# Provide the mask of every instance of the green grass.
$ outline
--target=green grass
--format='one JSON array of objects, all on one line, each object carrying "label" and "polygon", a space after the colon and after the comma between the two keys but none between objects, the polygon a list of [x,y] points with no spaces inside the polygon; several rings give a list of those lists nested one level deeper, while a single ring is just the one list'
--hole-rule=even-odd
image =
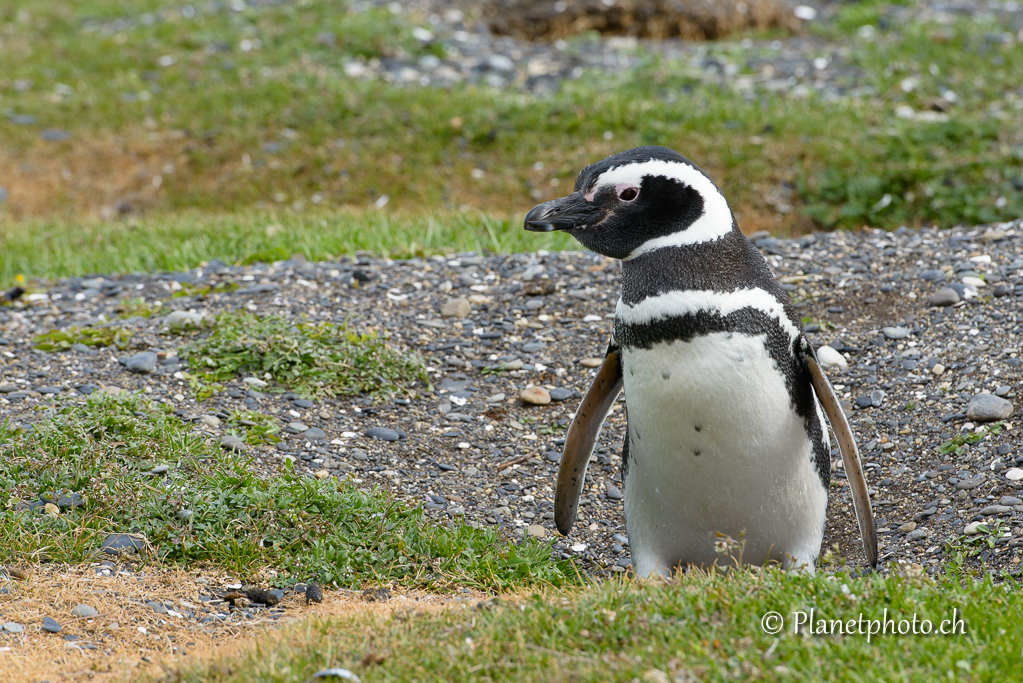
[{"label": "green grass", "polygon": [[[553,592],[481,610],[452,609],[437,616],[398,614],[389,618],[354,617],[309,620],[272,640],[250,648],[245,655],[182,666],[169,680],[212,682],[242,681],[283,683],[305,681],[318,669],[346,667],[367,683],[378,681],[642,681],[646,683],[710,681],[970,681],[1013,680],[1019,676],[1023,635],[1017,625],[1023,614],[1023,596],[1015,584],[995,585],[986,581],[933,581],[893,576],[854,579],[844,575],[806,577],[770,570],[707,575],[694,572],[673,583],[611,581],[586,591]],[[883,620],[885,612],[896,623],[928,620],[935,630],[954,617],[963,621],[956,635],[867,635],[870,620]],[[863,635],[825,635],[793,632],[795,619],[808,619],[811,608],[816,629],[818,620],[863,620]],[[765,634],[761,619],[771,611],[783,616],[784,627],[778,635]]]},{"label": "green grass", "polygon": [[[688,64],[645,55],[641,67],[624,75],[586,74],[548,98],[533,98],[510,89],[406,87],[349,78],[343,71],[349,60],[403,55],[413,59],[443,50],[438,44],[421,44],[410,36],[422,17],[348,11],[339,3],[319,0],[170,18],[148,25],[139,21],[148,4],[84,1],[14,0],[0,9],[2,111],[0,164],[10,196],[0,206],[0,278],[194,266],[203,260],[335,255],[361,249],[398,256],[458,249],[501,251],[568,244],[522,235],[517,217],[538,200],[564,194],[583,165],[624,148],[642,144],[667,144],[695,159],[721,185],[746,228],[786,231],[839,227],[974,223],[1023,216],[1023,113],[1016,74],[1023,72],[1023,49],[1019,41],[1003,42],[998,26],[963,20],[948,25],[880,23],[869,40],[852,30],[883,15],[884,3],[857,3],[834,27],[820,29],[849,51],[845,61],[864,72],[865,95],[832,101],[765,91],[757,84],[745,93],[722,87]],[[899,105],[921,112],[948,91],[956,94],[948,121],[924,122],[896,117]],[[708,45],[708,58],[742,64],[750,51],[728,41]],[[136,19],[136,26],[117,31],[87,30],[89,17]],[[64,128],[74,136],[67,142],[39,141],[42,128]],[[95,211],[123,204],[127,219],[97,220]],[[782,213],[775,198],[782,188],[793,210]],[[14,114],[36,116],[35,125],[14,125]],[[771,59],[772,47],[760,42],[751,50]],[[385,193],[391,199],[381,212],[371,207]],[[260,48],[242,51],[242,40],[260,40]],[[316,38],[326,30],[336,34],[333,45]],[[15,89],[15,81],[33,81],[29,89]]]},{"label": "green grass", "polygon": [[[423,525],[422,510],[391,501],[383,492],[362,490],[350,483],[301,477],[287,468],[267,480],[254,475],[251,461],[221,453],[217,445],[189,431],[167,407],[133,395],[59,403],[53,420],[37,423],[31,432],[0,425],[0,500],[0,562],[35,560],[76,563],[94,560],[107,533],[144,533],[151,547],[148,560],[161,563],[209,563],[244,576],[275,568],[282,584],[310,578],[351,588],[393,581],[406,586],[445,588],[455,585],[501,591],[532,585],[557,585],[578,580],[571,565],[553,560],[548,546],[535,542],[512,545],[499,541],[496,530],[478,529],[453,521],[449,526]],[[71,492],[79,493],[85,505],[50,515],[44,508],[19,511],[19,502],[58,498]],[[147,475],[158,464],[171,466],[165,475]]]},{"label": "green grass", "polygon": [[402,258],[460,251],[494,252],[501,253],[541,249],[565,249],[576,243],[565,235],[526,233],[517,221],[501,220],[478,214],[437,214],[414,215],[320,210],[313,212],[242,210],[236,213],[205,214],[194,210],[154,217],[143,222],[85,223],[53,219],[0,224],[0,284],[12,284],[19,273],[28,278],[54,278],[93,273],[181,271],[218,258],[228,263],[285,259],[298,252],[310,259],[325,260],[362,251]]},{"label": "green grass", "polygon": [[226,433],[243,439],[246,443],[253,445],[274,444],[282,440],[275,435],[280,431],[279,421],[275,417],[253,411],[234,411],[227,421],[228,428]]},{"label": "green grass", "polygon": [[199,395],[207,394],[217,383],[245,374],[276,381],[304,396],[313,397],[366,395],[379,398],[401,393],[413,395],[412,386],[419,380],[428,390],[431,386],[424,363],[417,355],[392,349],[376,332],[355,333],[346,326],[327,323],[296,322],[274,315],[259,317],[244,310],[220,314],[216,319],[213,332],[183,347],[181,353],[204,386]]},{"label": "green grass", "polygon": [[33,341],[34,348],[46,352],[59,352],[66,351],[76,344],[81,344],[91,347],[104,347],[112,345],[122,350],[127,348],[132,336],[130,331],[116,326],[87,328],[80,328],[72,326],[62,330],[53,330],[35,337]]}]

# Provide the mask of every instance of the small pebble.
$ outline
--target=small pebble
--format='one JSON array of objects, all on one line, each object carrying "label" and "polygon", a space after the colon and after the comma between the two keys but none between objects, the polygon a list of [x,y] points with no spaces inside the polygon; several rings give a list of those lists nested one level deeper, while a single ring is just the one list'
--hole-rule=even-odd
[{"label": "small pebble", "polygon": [[950,287],[943,287],[929,296],[928,303],[929,306],[938,307],[945,307],[954,305],[960,302],[961,299],[956,290]]},{"label": "small pebble", "polygon": [[131,372],[142,374],[147,374],[152,372],[156,366],[158,358],[157,354],[149,351],[135,354],[127,359],[125,363],[127,369]]},{"label": "small pebble", "polygon": [[369,428],[365,433],[365,435],[373,439],[387,441],[391,442],[400,440],[400,436],[398,432],[392,429],[377,427]]},{"label": "small pebble", "polygon": [[221,448],[228,451],[239,452],[246,450],[246,442],[237,436],[225,435],[219,441]]},{"label": "small pebble", "polygon": [[441,310],[441,315],[446,318],[456,318],[461,319],[466,317],[470,314],[472,307],[469,301],[465,298],[460,297],[449,299],[443,303]]},{"label": "small pebble", "polygon": [[848,362],[842,354],[830,346],[826,345],[817,348],[816,353],[822,367],[826,369],[836,367],[844,370],[848,368]]},{"label": "small pebble", "polygon": [[71,610],[72,617],[81,618],[90,618],[98,616],[99,612],[91,606],[83,604],[79,604]]},{"label": "small pebble", "polygon": [[524,388],[520,394],[520,399],[525,403],[530,405],[545,406],[551,403],[551,396],[546,388],[538,386]]}]

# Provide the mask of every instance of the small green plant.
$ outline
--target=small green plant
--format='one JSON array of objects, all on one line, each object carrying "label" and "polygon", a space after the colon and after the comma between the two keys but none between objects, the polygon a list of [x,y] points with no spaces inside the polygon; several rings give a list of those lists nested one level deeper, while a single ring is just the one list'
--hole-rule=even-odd
[{"label": "small green plant", "polygon": [[273,444],[282,440],[275,435],[280,431],[279,421],[274,417],[254,411],[236,411],[227,419],[228,434],[242,438],[247,444],[254,445]]},{"label": "small green plant", "polygon": [[120,318],[127,318],[139,316],[147,319],[161,311],[163,305],[161,301],[157,300],[150,302],[141,297],[136,297],[122,301],[113,309],[118,313]]},{"label": "small green plant", "polygon": [[821,320],[815,320],[810,316],[804,316],[802,320],[803,325],[816,324],[820,330],[837,329],[837,326],[832,322]]},{"label": "small green plant", "polygon": [[309,396],[367,395],[383,397],[401,393],[411,395],[413,385],[418,381],[430,386],[425,366],[418,356],[393,349],[377,333],[357,333],[349,330],[347,325],[293,321],[273,315],[261,318],[243,311],[219,315],[213,333],[186,346],[180,354],[186,358],[199,381],[209,383],[224,381],[245,372],[262,377],[269,373],[271,378],[301,394]]},{"label": "small green plant", "polygon": [[968,446],[978,443],[987,435],[998,435],[1004,423],[998,421],[996,424],[981,428],[969,434],[958,434],[954,436],[950,440],[943,443],[939,448],[939,452],[944,455],[945,454],[953,453],[957,456],[961,456]]},{"label": "small green plant", "polygon": [[196,296],[200,297],[212,294],[225,293],[233,292],[239,288],[238,284],[233,281],[226,281],[213,286],[207,284],[201,285],[195,285],[191,283],[180,283],[181,289],[173,293],[171,298],[179,298]]},{"label": "small green plant", "polygon": [[[436,587],[455,584],[497,590],[575,582],[572,566],[552,559],[550,546],[533,541],[515,546],[499,541],[497,531],[478,529],[459,523],[439,527],[424,523],[422,510],[397,503],[380,490],[366,491],[339,479],[316,480],[293,473],[288,466],[266,480],[255,475],[249,460],[220,452],[218,445],[190,431],[167,407],[132,394],[64,404],[52,420],[37,424],[31,433],[0,425],[0,443],[4,444],[0,472],[0,563],[46,556],[56,562],[83,562],[95,558],[107,533],[144,533],[154,561],[174,563],[207,562],[243,574],[271,567],[282,573],[281,583],[311,578],[352,588],[371,583],[398,582],[409,586]],[[57,512],[38,503],[66,498],[70,503]],[[161,476],[150,473],[159,463],[171,468]]]},{"label": "small green plant", "polygon": [[33,341],[34,347],[39,350],[47,352],[55,352],[66,351],[76,344],[81,344],[92,347],[104,347],[112,345],[122,350],[127,348],[132,336],[129,330],[115,326],[81,328],[73,326],[62,330],[54,330],[38,336]]},{"label": "small green plant", "polygon": [[538,427],[538,433],[545,435],[550,435],[559,433],[564,431],[566,428],[554,422],[547,424],[543,424]]},{"label": "small green plant", "polygon": [[945,544],[947,553],[955,559],[961,560],[970,557],[975,557],[987,550],[991,550],[996,547],[998,539],[1004,536],[1007,525],[1001,520],[995,520],[991,522],[978,525],[976,535],[962,535],[949,541]]}]

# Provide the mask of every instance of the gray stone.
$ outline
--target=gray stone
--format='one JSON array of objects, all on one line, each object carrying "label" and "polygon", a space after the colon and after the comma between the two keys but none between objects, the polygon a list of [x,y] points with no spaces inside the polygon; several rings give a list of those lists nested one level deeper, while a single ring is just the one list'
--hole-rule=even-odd
[{"label": "gray stone", "polygon": [[100,614],[96,609],[91,606],[83,604],[79,604],[71,610],[72,617],[81,618],[89,618],[96,617]]},{"label": "gray stone", "polygon": [[930,295],[928,302],[928,306],[945,307],[959,303],[961,300],[959,293],[954,289],[950,287],[943,287]]},{"label": "gray stone", "polygon": [[146,540],[145,536],[138,534],[123,533],[121,534],[109,534],[102,543],[100,548],[103,553],[111,555],[130,554],[144,549],[146,545]]},{"label": "gray stone", "polygon": [[568,389],[559,387],[549,391],[551,400],[557,402],[569,399],[573,396],[573,392]]},{"label": "gray stone", "polygon": [[78,493],[74,492],[61,497],[57,502],[58,507],[62,510],[77,508],[85,505],[85,502]]},{"label": "gray stone", "polygon": [[1023,500],[1018,497],[1012,496],[1004,496],[1000,498],[999,503],[1004,506],[1014,506],[1023,504]]},{"label": "gray stone", "polygon": [[909,336],[910,332],[907,328],[900,326],[896,327],[885,327],[881,330],[885,337],[891,340],[900,340]]},{"label": "gray stone", "polygon": [[152,600],[147,600],[146,603],[154,613],[161,614],[167,614],[167,609],[162,603]]},{"label": "gray stone", "polygon": [[610,482],[605,481],[604,484],[606,494],[609,499],[614,500],[620,500],[624,497],[620,489]]},{"label": "gray stone", "polygon": [[356,448],[352,450],[352,457],[357,460],[362,461],[369,461],[369,455],[365,450]]},{"label": "gray stone", "polygon": [[280,285],[273,283],[263,283],[239,289],[235,291],[236,295],[254,294],[270,292],[280,289]]},{"label": "gray stone", "polygon": [[151,470],[151,473],[156,475],[163,474],[169,471],[170,466],[165,464],[166,465],[159,465],[155,467]]},{"label": "gray stone", "polygon": [[960,481],[957,483],[955,487],[957,491],[962,490],[971,490],[981,485],[984,480],[982,476],[978,476],[971,479]]},{"label": "gray stone", "polygon": [[43,624],[42,628],[46,631],[52,633],[58,633],[62,631],[62,627],[57,621],[52,618],[47,616],[43,620]]},{"label": "gray stone", "polygon": [[131,372],[143,374],[151,373],[155,367],[158,359],[157,354],[152,352],[147,351],[138,353],[128,358],[125,364],[127,369]]},{"label": "gray stone", "polygon": [[368,429],[365,433],[365,435],[373,439],[393,442],[399,440],[400,436],[398,432],[392,429],[377,427]]},{"label": "gray stone", "polygon": [[3,630],[13,634],[22,633],[24,629],[22,625],[14,622],[8,622],[3,624]]},{"label": "gray stone", "polygon": [[286,427],[287,431],[292,433],[299,434],[305,432],[310,429],[310,427],[300,422],[290,422]]},{"label": "gray stone", "polygon": [[492,69],[507,72],[515,71],[515,65],[513,59],[501,54],[491,54],[486,59],[487,65]]},{"label": "gray stone", "polygon": [[985,516],[1005,514],[1013,511],[1012,506],[1002,505],[989,505],[980,510],[979,514]]},{"label": "gray stone", "polygon": [[311,428],[300,434],[303,438],[311,440],[318,440],[326,438],[326,434],[322,429],[316,428]]},{"label": "gray stone", "polygon": [[81,343],[77,343],[72,346],[70,350],[76,353],[91,353],[92,349],[88,346]]},{"label": "gray stone", "polygon": [[42,140],[58,142],[70,140],[72,136],[68,131],[60,129],[46,129],[41,132]]},{"label": "gray stone", "polygon": [[887,393],[882,390],[875,390],[870,393],[871,402],[874,407],[880,407],[882,404]]},{"label": "gray stone", "polygon": [[1007,419],[1013,415],[1013,406],[1010,401],[991,394],[982,393],[973,397],[967,407],[966,414],[969,419],[978,422],[987,422]]},{"label": "gray stone", "polygon": [[461,297],[449,299],[443,303],[440,314],[444,317],[465,318],[471,311],[471,305],[467,298]]},{"label": "gray stone", "polygon": [[220,439],[220,445],[222,449],[234,452],[243,452],[246,448],[246,443],[240,438],[236,436],[226,435]]},{"label": "gray stone", "polygon": [[906,542],[913,542],[927,538],[928,535],[926,530],[922,529],[917,529],[910,532],[906,534]]},{"label": "gray stone", "polygon": [[546,347],[546,343],[540,340],[533,340],[523,344],[521,348],[522,352],[527,353],[533,353],[541,350]]}]

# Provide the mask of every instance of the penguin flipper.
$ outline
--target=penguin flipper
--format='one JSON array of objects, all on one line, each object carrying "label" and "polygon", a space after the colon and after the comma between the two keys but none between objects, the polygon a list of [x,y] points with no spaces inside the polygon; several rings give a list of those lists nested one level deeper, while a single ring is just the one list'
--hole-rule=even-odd
[{"label": "penguin flipper", "polygon": [[555,490],[555,523],[561,535],[568,535],[574,523],[583,486],[588,462],[604,420],[623,387],[623,375],[618,347],[610,347],[593,382],[585,394],[568,431]]},{"label": "penguin flipper", "polygon": [[812,349],[804,342],[804,356],[814,390],[829,421],[836,435],[843,460],[843,464],[851,490],[854,507],[865,553],[870,567],[876,567],[878,556],[876,530],[868,490],[855,441],[838,398],[822,370]]}]

